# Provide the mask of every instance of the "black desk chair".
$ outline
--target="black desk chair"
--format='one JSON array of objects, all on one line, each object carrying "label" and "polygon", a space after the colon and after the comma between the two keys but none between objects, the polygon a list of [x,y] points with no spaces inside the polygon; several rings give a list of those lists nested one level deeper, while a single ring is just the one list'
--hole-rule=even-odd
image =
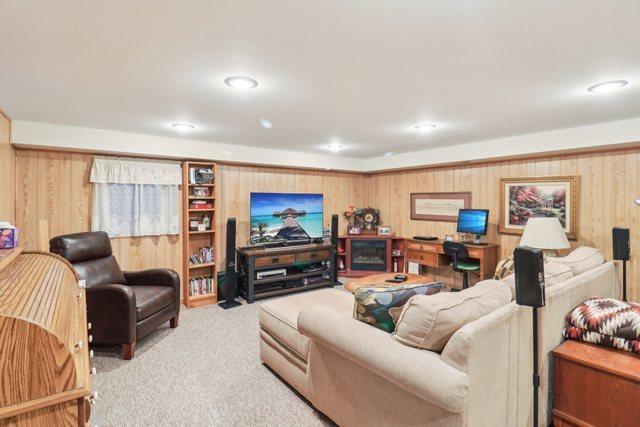
[{"label": "black desk chair", "polygon": [[480,268],[479,262],[470,260],[468,250],[466,246],[463,243],[450,241],[445,241],[443,245],[443,250],[445,254],[451,257],[452,261],[450,264],[454,271],[462,273],[463,281],[462,289],[468,289],[468,272],[479,272]]}]

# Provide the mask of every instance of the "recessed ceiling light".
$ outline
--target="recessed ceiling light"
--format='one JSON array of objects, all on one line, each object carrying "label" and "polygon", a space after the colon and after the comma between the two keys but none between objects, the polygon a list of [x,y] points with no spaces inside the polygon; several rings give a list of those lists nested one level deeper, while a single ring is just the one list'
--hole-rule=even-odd
[{"label": "recessed ceiling light", "polygon": [[259,120],[260,125],[265,129],[271,129],[273,126],[272,122],[269,120],[264,118]]},{"label": "recessed ceiling light", "polygon": [[338,144],[331,144],[326,147],[331,151],[336,152],[340,151],[344,148],[342,145]]},{"label": "recessed ceiling light", "polygon": [[385,155],[383,156],[388,157],[394,154],[394,152],[392,151],[390,151],[383,154]]},{"label": "recessed ceiling light", "polygon": [[434,124],[421,124],[414,126],[414,128],[413,129],[417,131],[428,131],[432,130],[438,126]]},{"label": "recessed ceiling light", "polygon": [[586,89],[590,92],[597,93],[601,93],[613,91],[621,88],[627,85],[629,81],[623,80],[612,80],[614,81],[609,81],[596,84]]},{"label": "recessed ceiling light", "polygon": [[175,129],[179,131],[184,132],[190,131],[195,129],[195,126],[187,123],[175,123],[171,125]]},{"label": "recessed ceiling light", "polygon": [[225,78],[224,83],[233,88],[238,89],[246,90],[254,88],[258,86],[258,82],[254,79],[244,76],[233,76]]}]

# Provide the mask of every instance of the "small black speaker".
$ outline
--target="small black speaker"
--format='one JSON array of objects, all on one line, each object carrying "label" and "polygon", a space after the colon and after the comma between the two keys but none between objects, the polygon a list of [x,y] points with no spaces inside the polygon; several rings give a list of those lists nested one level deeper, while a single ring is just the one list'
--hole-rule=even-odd
[{"label": "small black speaker", "polygon": [[615,227],[612,230],[613,252],[613,259],[626,261],[630,260],[630,232],[629,228]]},{"label": "small black speaker", "polygon": [[541,307],[545,305],[544,259],[543,250],[526,247],[517,247],[514,252],[515,279],[516,291],[516,304],[532,307]]},{"label": "small black speaker", "polygon": [[338,243],[338,226],[339,218],[337,214],[333,214],[332,216],[331,223],[331,244],[333,244],[337,249]]},{"label": "small black speaker", "polygon": [[331,243],[334,247],[331,259],[331,279],[334,284],[338,284],[338,228],[339,218],[337,214],[333,214],[331,221]]},{"label": "small black speaker", "polygon": [[226,244],[226,265],[224,277],[225,290],[224,295],[225,301],[218,303],[222,308],[226,309],[242,305],[238,302],[235,299],[237,295],[237,287],[238,275],[236,267],[236,218],[229,218],[227,221]]}]

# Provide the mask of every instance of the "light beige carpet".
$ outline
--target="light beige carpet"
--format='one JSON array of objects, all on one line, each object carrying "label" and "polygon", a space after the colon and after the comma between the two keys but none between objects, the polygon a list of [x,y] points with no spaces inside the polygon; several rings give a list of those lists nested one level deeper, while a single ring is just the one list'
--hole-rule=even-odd
[{"label": "light beige carpet", "polygon": [[91,426],[175,426],[180,425],[201,426],[210,425],[259,426],[275,425],[282,426],[314,426],[331,425],[331,421],[319,413],[259,361],[258,303],[227,310],[212,306],[187,310],[182,307],[179,328],[171,329],[167,325],[138,342],[135,358],[130,361],[122,361],[118,348],[101,347],[96,349],[92,364],[99,371],[94,379],[94,388],[99,394],[97,403],[92,409]]}]

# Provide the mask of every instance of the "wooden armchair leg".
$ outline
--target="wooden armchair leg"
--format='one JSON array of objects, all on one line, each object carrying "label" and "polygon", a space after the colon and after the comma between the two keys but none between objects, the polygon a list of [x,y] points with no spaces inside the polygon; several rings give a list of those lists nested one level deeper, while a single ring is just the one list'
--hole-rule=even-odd
[{"label": "wooden armchair leg", "polygon": [[173,328],[177,328],[179,319],[179,315],[177,314],[174,318],[170,319],[170,327]]},{"label": "wooden armchair leg", "polygon": [[133,343],[129,343],[125,344],[122,345],[122,351],[123,359],[126,360],[130,360],[134,357],[136,343],[134,341]]}]

